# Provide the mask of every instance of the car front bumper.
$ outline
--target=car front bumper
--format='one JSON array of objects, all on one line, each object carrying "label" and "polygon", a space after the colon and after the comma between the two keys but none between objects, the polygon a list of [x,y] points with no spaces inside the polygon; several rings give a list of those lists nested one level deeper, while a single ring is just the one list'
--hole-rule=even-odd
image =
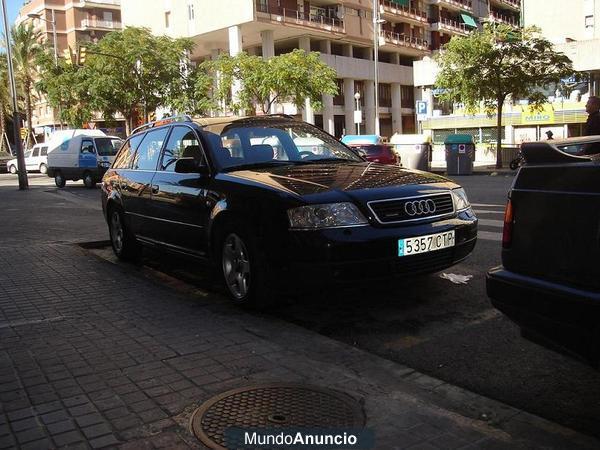
[{"label": "car front bumper", "polygon": [[[447,268],[466,258],[475,248],[477,233],[477,219],[471,214],[464,214],[454,218],[426,224],[389,227],[377,227],[371,226],[330,229],[314,231],[298,231],[290,230],[287,238],[278,241],[290,243],[279,247],[271,265],[278,268],[282,280],[302,280],[303,285],[327,284],[336,283],[349,284],[431,273]],[[423,236],[450,231],[455,230],[455,246],[425,253],[402,257],[398,257],[398,240],[403,238]]]},{"label": "car front bumper", "polygon": [[521,327],[522,333],[525,337],[544,346],[579,357],[594,365],[598,364],[600,328],[600,293],[577,288],[511,272],[502,267],[497,267],[488,272],[486,281],[487,293],[496,308]]}]

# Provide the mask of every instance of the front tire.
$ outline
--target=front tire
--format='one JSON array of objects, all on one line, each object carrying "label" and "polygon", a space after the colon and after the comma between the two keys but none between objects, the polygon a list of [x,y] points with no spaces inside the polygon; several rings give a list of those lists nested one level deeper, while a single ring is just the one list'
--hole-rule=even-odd
[{"label": "front tire", "polygon": [[123,219],[123,214],[119,208],[114,207],[109,209],[109,230],[111,245],[116,256],[120,259],[126,261],[134,261],[139,258],[141,251],[140,245],[132,234],[127,228]]},{"label": "front tire", "polygon": [[54,178],[55,180],[55,185],[59,188],[64,188],[66,184],[66,180],[63,175],[62,172],[58,171],[57,171]]},{"label": "front tire", "polygon": [[83,175],[83,182],[85,187],[89,189],[95,188],[96,184],[92,174],[89,172],[85,172]]},{"label": "front tire", "polygon": [[17,174],[17,167],[13,165],[11,165],[9,169],[9,172],[12,174]]},{"label": "front tire", "polygon": [[272,303],[273,299],[272,286],[268,279],[266,266],[256,249],[254,239],[237,229],[230,228],[226,230],[220,243],[218,257],[222,278],[230,299],[239,306],[261,309]]},{"label": "front tire", "polygon": [[48,170],[47,165],[43,163],[39,165],[39,170],[41,174],[47,174]]}]

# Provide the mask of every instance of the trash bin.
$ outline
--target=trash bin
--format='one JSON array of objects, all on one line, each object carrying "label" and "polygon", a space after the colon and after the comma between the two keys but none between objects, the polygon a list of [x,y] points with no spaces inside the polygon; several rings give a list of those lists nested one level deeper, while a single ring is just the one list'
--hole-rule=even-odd
[{"label": "trash bin", "polygon": [[431,171],[432,148],[431,143],[426,136],[418,134],[395,134],[391,137],[390,142],[393,146],[395,151],[400,157],[402,167],[425,171]]},{"label": "trash bin", "polygon": [[471,175],[473,170],[473,162],[475,158],[475,145],[473,136],[466,134],[450,134],[444,142],[445,146],[446,162],[448,175]]}]

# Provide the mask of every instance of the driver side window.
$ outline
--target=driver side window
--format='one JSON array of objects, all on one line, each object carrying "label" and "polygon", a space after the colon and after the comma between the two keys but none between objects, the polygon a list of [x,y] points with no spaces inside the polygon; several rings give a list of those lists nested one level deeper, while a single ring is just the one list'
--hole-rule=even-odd
[{"label": "driver side window", "polygon": [[199,141],[194,131],[188,127],[182,126],[174,126],[163,151],[163,154],[159,169],[168,172],[174,172],[176,163],[178,159],[191,157],[197,160],[198,165],[205,165],[204,155]]},{"label": "driver side window", "polygon": [[81,145],[81,149],[80,153],[83,154],[94,154],[95,152],[94,145],[92,141],[90,140],[83,140]]}]

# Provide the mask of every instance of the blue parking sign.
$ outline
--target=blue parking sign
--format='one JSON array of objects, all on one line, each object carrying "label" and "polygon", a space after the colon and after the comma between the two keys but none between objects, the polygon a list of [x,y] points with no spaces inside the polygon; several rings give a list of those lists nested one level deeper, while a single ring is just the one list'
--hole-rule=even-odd
[{"label": "blue parking sign", "polygon": [[421,114],[426,115],[427,113],[427,101],[417,101],[416,104],[416,108],[417,114]]}]

